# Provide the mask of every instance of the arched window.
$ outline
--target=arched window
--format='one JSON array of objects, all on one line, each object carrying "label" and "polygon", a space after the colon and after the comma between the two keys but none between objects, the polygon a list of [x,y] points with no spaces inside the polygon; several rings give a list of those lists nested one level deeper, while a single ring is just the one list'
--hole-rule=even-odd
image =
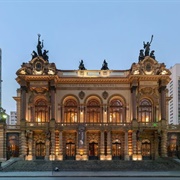
[{"label": "arched window", "polygon": [[78,108],[77,103],[76,101],[72,99],[68,99],[64,104],[64,123],[75,123],[77,122],[77,118]]},{"label": "arched window", "polygon": [[38,122],[48,122],[49,120],[49,109],[47,103],[47,101],[43,99],[40,99],[36,101],[35,106],[35,121]]},{"label": "arched window", "polygon": [[152,122],[152,104],[149,100],[145,99],[144,99],[140,102],[138,116],[138,121],[141,122],[145,123]]},{"label": "arched window", "polygon": [[112,123],[122,123],[124,121],[123,118],[123,106],[122,102],[118,99],[115,99],[110,102],[109,115],[109,122]]},{"label": "arched window", "polygon": [[100,121],[100,105],[99,101],[96,100],[96,99],[92,99],[88,101],[87,106],[87,111],[86,122],[89,123],[99,123]]}]

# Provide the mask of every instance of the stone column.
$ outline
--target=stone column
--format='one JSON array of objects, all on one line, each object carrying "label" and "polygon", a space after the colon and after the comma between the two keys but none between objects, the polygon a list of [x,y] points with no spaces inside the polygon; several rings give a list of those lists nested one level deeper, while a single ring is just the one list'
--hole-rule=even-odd
[{"label": "stone column", "polygon": [[166,86],[161,86],[159,90],[160,90],[161,99],[160,104],[161,102],[161,120],[166,120]]},{"label": "stone column", "polygon": [[156,160],[159,156],[158,150],[159,144],[158,132],[155,131],[154,138],[154,159]]},{"label": "stone column", "polygon": [[45,139],[49,139],[51,144],[51,146],[49,160],[55,160],[55,119],[51,119],[50,123],[49,124],[49,130],[47,134],[48,138]]},{"label": "stone column", "polygon": [[167,157],[167,131],[165,130],[162,131],[161,140],[161,156],[163,157]]},{"label": "stone column", "polygon": [[133,115],[132,119],[134,120],[137,120],[137,107],[136,96],[136,92],[137,86],[133,86],[131,87],[132,101],[132,117]]},{"label": "stone column", "polygon": [[104,130],[101,130],[100,143],[100,160],[105,160],[104,153],[104,139],[105,141],[104,136]]},{"label": "stone column", "polygon": [[32,144],[32,155],[33,159],[36,159],[36,151],[35,153],[36,149],[36,142],[34,138],[33,137]]},{"label": "stone column", "polygon": [[136,131],[133,131],[132,136],[132,144],[133,148],[132,146],[133,150],[132,160],[137,160],[137,142],[136,135]]},{"label": "stone column", "polygon": [[28,144],[29,152],[27,158],[26,156],[26,160],[33,160],[32,152],[33,150],[33,133],[34,132],[30,131],[26,134],[28,134]]},{"label": "stone column", "polygon": [[21,120],[25,121],[26,119],[26,97],[27,87],[25,86],[21,86]]},{"label": "stone column", "polygon": [[46,152],[45,156],[45,160],[49,160],[50,151],[49,153],[50,145],[50,141],[51,140],[47,139],[46,138],[45,145],[46,149],[45,147]]},{"label": "stone column", "polygon": [[2,161],[6,160],[6,145],[5,147],[6,143],[6,132],[5,128],[6,130],[6,126],[5,122],[0,122],[0,161]]},{"label": "stone column", "polygon": [[30,112],[31,116],[31,120],[29,121],[34,122],[35,122],[35,116],[34,107],[33,106],[29,107],[32,108],[30,110],[31,114]]},{"label": "stone column", "polygon": [[50,139],[51,143],[51,149],[50,158],[48,159],[52,160],[55,160],[55,131],[53,130],[51,130],[51,141]]},{"label": "stone column", "polygon": [[128,146],[128,131],[125,131],[124,142],[125,142],[124,147],[124,153],[125,157],[124,155],[124,160],[129,160]]},{"label": "stone column", "polygon": [[58,160],[63,160],[63,132],[64,131],[60,130],[59,135],[59,151]]},{"label": "stone column", "polygon": [[126,106],[123,107],[122,116],[122,122],[121,123],[127,122],[126,121]]},{"label": "stone column", "polygon": [[24,161],[24,159],[27,153],[27,146],[26,141],[25,132],[26,131],[22,130],[20,136],[20,159],[21,157]]},{"label": "stone column", "polygon": [[50,86],[51,100],[51,115],[50,119],[55,119],[55,90],[56,90],[55,86]]},{"label": "stone column", "polygon": [[112,144],[111,136],[111,132],[110,129],[107,133],[107,154],[108,158],[107,156],[108,160],[112,160],[112,146],[111,148]]}]

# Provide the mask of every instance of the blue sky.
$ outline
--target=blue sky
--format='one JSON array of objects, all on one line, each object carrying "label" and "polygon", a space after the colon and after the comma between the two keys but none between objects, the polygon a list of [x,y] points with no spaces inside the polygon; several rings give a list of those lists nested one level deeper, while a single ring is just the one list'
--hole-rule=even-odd
[{"label": "blue sky", "polygon": [[16,71],[20,68],[22,63],[30,61],[32,51],[36,49],[38,34],[39,32],[44,42],[44,49],[49,50],[49,62],[55,62],[57,68],[63,70],[78,69],[79,61],[83,59],[86,68],[90,70],[100,69],[105,58],[108,63],[109,69],[120,70],[130,69],[132,63],[138,61],[139,50],[143,48],[143,41],[150,41],[151,35],[155,35],[151,46],[151,50],[155,50],[156,59],[160,62],[164,62],[168,68],[180,62],[180,1],[166,0],[133,0],[129,1],[113,0],[49,0],[0,0],[0,47],[2,50],[2,80],[2,106],[8,113],[16,109],[16,103],[12,97],[16,95],[16,91],[19,86],[16,81]]}]

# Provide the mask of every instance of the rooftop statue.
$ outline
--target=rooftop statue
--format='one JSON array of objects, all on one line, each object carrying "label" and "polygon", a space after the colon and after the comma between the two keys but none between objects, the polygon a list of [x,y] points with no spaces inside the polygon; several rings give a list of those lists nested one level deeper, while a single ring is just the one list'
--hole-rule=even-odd
[{"label": "rooftop statue", "polygon": [[151,43],[153,39],[153,34],[151,37],[151,41],[146,43],[144,42],[143,41],[145,52],[145,56],[149,56],[150,48]]},{"label": "rooftop statue", "polygon": [[107,60],[104,60],[102,66],[101,70],[109,70],[108,65],[109,64],[105,61]]},{"label": "rooftop statue", "polygon": [[86,70],[85,66],[84,65],[83,60],[81,60],[79,66],[79,70]]},{"label": "rooftop statue", "polygon": [[38,56],[42,56],[44,60],[48,61],[48,57],[49,58],[47,54],[49,51],[48,50],[44,50],[42,53],[43,46],[44,48],[43,43],[43,39],[41,43],[40,38],[40,36],[42,35],[38,34],[38,39],[37,50],[37,54],[34,50],[31,55],[32,55],[32,59],[33,59]]},{"label": "rooftop statue", "polygon": [[32,55],[32,59],[33,59],[38,56],[37,55],[37,54],[34,50],[31,55]]},{"label": "rooftop statue", "polygon": [[150,57],[154,59],[155,59],[154,51],[155,52],[153,49],[150,54]]},{"label": "rooftop statue", "polygon": [[139,55],[139,61],[140,61],[144,59],[144,51],[145,50],[141,49]]},{"label": "rooftop statue", "polygon": [[49,51],[48,50],[44,50],[43,54],[42,55],[44,60],[48,61],[48,57],[49,58],[47,54]]},{"label": "rooftop statue", "polygon": [[37,51],[39,56],[42,56],[42,52],[43,44],[43,39],[41,43],[40,39],[40,36],[42,35],[38,34],[38,38]]}]

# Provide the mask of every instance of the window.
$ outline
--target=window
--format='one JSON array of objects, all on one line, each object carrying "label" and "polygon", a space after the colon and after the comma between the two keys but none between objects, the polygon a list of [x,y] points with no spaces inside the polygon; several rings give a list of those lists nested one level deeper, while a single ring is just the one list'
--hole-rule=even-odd
[{"label": "window", "polygon": [[65,102],[64,107],[64,122],[67,123],[75,123],[77,122],[77,118],[78,108],[77,103],[76,101],[72,99],[69,99]]},{"label": "window", "polygon": [[152,122],[152,105],[150,101],[146,99],[144,99],[140,102],[138,116],[138,121],[141,122],[145,123]]},{"label": "window", "polygon": [[123,121],[123,106],[121,101],[117,99],[115,99],[110,102],[110,107],[109,112],[110,110],[109,117],[109,122],[112,123],[122,123]]},{"label": "window", "polygon": [[49,109],[47,103],[44,99],[40,99],[36,101],[35,106],[35,121],[38,122],[48,122],[49,120]]},{"label": "window", "polygon": [[96,100],[96,99],[92,99],[88,101],[87,106],[87,111],[86,122],[89,123],[99,123],[100,121],[100,105],[99,101]]}]

